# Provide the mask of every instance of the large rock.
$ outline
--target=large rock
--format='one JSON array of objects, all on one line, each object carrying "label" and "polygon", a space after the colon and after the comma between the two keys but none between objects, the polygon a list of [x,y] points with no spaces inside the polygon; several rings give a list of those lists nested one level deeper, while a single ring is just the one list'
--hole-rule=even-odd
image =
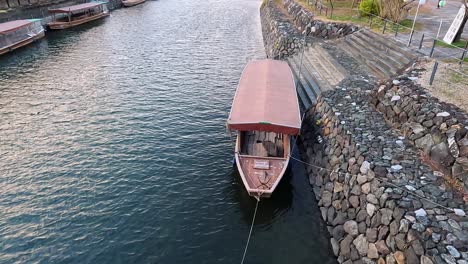
[{"label": "large rock", "polygon": [[0,10],[5,10],[9,8],[6,0],[0,0]]},{"label": "large rock", "polygon": [[373,243],[376,242],[377,238],[377,229],[375,228],[368,228],[366,231],[366,237],[368,241],[369,242]]},{"label": "large rock", "polygon": [[436,162],[444,166],[450,166],[455,160],[455,158],[450,154],[449,149],[446,143],[442,142],[438,144],[434,146],[433,146],[430,152],[430,157]]},{"label": "large rock", "polygon": [[367,173],[370,168],[370,163],[367,161],[365,161],[361,164],[360,171],[363,174],[367,174]]},{"label": "large rock", "polygon": [[359,197],[357,196],[353,196],[355,195],[351,196],[349,199],[349,202],[353,208],[355,208],[359,207]]},{"label": "large rock", "polygon": [[406,261],[407,264],[419,264],[419,258],[414,251],[412,247],[408,247],[405,251],[404,253]]},{"label": "large rock", "polygon": [[385,225],[389,225],[392,219],[393,211],[389,209],[385,208],[384,208],[380,210],[380,211],[382,215],[381,222]]},{"label": "large rock", "polygon": [[364,235],[362,234],[355,239],[354,239],[353,243],[356,248],[361,256],[365,256],[367,255],[368,247],[368,243]]},{"label": "large rock", "polygon": [[398,251],[397,250],[394,254],[394,257],[397,263],[400,264],[405,264],[405,257],[403,253],[404,252]]},{"label": "large rock", "polygon": [[344,225],[339,225],[334,228],[333,228],[332,232],[332,236],[338,241],[339,241],[345,236],[345,232],[343,226]]},{"label": "large rock", "polygon": [[379,256],[377,249],[375,244],[371,243],[369,243],[368,248],[367,257],[370,259],[377,259]]},{"label": "large rock", "polygon": [[423,137],[416,140],[415,139],[415,144],[417,148],[424,150],[425,153],[429,154],[429,153],[431,149],[435,144],[432,138],[431,134],[428,133]]},{"label": "large rock", "polygon": [[422,264],[433,264],[433,261],[427,256],[423,255],[422,257],[421,255],[420,262]]},{"label": "large rock", "polygon": [[324,191],[322,195],[322,197],[321,201],[323,206],[328,207],[332,204],[332,193],[327,191]]},{"label": "large rock", "polygon": [[341,255],[342,255],[347,258],[350,258],[351,254],[351,243],[353,242],[353,238],[351,235],[347,235],[340,243],[340,245]]},{"label": "large rock", "polygon": [[374,204],[368,203],[366,206],[366,210],[369,216],[372,217],[376,209]]},{"label": "large rock", "polygon": [[334,254],[336,255],[334,256],[338,256],[339,252],[339,245],[336,239],[332,237],[330,240]]},{"label": "large rock", "polygon": [[356,221],[350,220],[346,222],[345,222],[343,226],[344,231],[350,235],[354,237],[358,235],[359,233],[358,229],[358,225]]},{"label": "large rock", "polygon": [[376,249],[377,247],[378,252],[384,255],[386,255],[390,253],[390,251],[385,242],[386,241],[381,240],[376,243],[375,242]]}]

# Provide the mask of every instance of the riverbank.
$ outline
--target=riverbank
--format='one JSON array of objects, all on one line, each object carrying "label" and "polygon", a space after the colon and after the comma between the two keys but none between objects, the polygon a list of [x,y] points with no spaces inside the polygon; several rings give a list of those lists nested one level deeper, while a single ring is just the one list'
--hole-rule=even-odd
[{"label": "riverbank", "polygon": [[[302,158],[322,214],[331,236],[330,243],[339,263],[451,263],[465,264],[468,259],[468,203],[464,198],[468,185],[467,120],[465,112],[431,97],[424,89],[416,84],[423,70],[410,63],[414,56],[409,56],[408,49],[395,47],[396,43],[386,39],[372,40],[379,45],[367,45],[366,51],[362,50],[371,33],[356,33],[358,27],[348,24],[342,27],[356,30],[338,30],[342,24],[331,22],[321,22],[309,12],[290,0],[279,2],[269,0],[261,11],[262,21],[267,25],[281,25],[281,27],[264,27],[264,40],[268,55],[273,58],[287,58],[289,62],[298,61],[301,45],[296,50],[278,39],[299,38],[306,27],[317,24],[326,25],[323,34],[310,34],[305,38],[308,48],[304,61],[311,60],[316,53],[320,53],[322,59],[330,57],[328,65],[340,64],[347,72],[341,82],[329,86],[328,90],[316,90],[317,99],[312,98],[312,106],[306,110],[300,146]],[[334,74],[318,67],[302,74],[300,82],[302,89],[319,84],[325,81],[313,73],[322,70],[326,73],[321,75]],[[382,75],[375,76],[374,67],[380,67]],[[392,51],[379,54],[380,46]],[[339,31],[344,33],[337,36],[327,34]],[[282,21],[271,21],[280,16]],[[270,47],[284,47],[277,50]],[[296,34],[287,35],[295,30]]]}]

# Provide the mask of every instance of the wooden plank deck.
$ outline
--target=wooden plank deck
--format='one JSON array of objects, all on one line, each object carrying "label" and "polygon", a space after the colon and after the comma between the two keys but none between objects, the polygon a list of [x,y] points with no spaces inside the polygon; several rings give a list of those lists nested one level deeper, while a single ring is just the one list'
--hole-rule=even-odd
[{"label": "wooden plank deck", "polygon": [[[284,166],[285,159],[272,159],[240,156],[240,162],[249,187],[253,189],[262,189],[267,190],[271,189],[274,184],[278,179]],[[269,169],[266,170],[262,169],[258,169],[254,168],[255,160],[267,160],[269,163]]]},{"label": "wooden plank deck", "polygon": [[245,155],[255,156],[262,157],[284,157],[284,145],[283,143],[284,135],[271,132],[255,131],[249,131],[247,132],[243,132],[241,149],[241,153]]}]

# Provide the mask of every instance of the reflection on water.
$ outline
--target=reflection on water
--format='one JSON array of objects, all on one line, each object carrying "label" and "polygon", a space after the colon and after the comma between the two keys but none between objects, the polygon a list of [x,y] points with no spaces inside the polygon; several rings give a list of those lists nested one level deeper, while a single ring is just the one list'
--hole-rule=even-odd
[{"label": "reflection on water", "polygon": [[[0,227],[1,263],[222,263],[238,263],[241,259],[256,201],[247,195],[232,164],[233,149],[224,125],[237,82],[244,65],[250,60],[264,57],[257,0],[180,0],[158,0],[131,8],[114,11],[109,18],[76,29],[49,33],[47,38],[0,58]],[[334,263],[328,243],[328,239],[302,165],[292,162],[292,168],[272,197],[260,203],[246,263]]]}]

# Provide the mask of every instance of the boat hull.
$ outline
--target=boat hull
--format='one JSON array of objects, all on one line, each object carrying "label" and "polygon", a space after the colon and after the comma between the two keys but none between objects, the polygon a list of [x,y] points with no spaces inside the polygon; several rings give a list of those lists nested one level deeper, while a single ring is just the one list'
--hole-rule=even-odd
[{"label": "boat hull", "polygon": [[[282,179],[286,171],[289,164],[289,137],[286,141],[287,149],[285,149],[284,157],[268,157],[252,156],[240,154],[241,138],[240,132],[237,137],[235,156],[235,163],[237,167],[244,186],[249,195],[256,198],[269,198],[271,196]],[[269,164],[264,168],[257,168],[258,164]]]},{"label": "boat hull", "polygon": [[10,46],[3,48],[0,49],[0,55],[10,52],[16,49],[20,48],[29,44],[35,41],[44,37],[45,35],[45,34],[44,30],[41,30],[40,32],[35,35],[24,40],[18,42]]},{"label": "boat hull", "polygon": [[86,23],[99,19],[104,18],[110,15],[109,12],[104,12],[96,15],[91,16],[81,19],[75,20],[70,22],[66,22],[54,21],[47,24],[49,28],[50,29],[55,30],[59,30],[66,29],[80,25]]},{"label": "boat hull", "polygon": [[125,1],[122,1],[123,6],[126,7],[130,7],[138,5],[143,3],[147,0],[129,0]]}]

